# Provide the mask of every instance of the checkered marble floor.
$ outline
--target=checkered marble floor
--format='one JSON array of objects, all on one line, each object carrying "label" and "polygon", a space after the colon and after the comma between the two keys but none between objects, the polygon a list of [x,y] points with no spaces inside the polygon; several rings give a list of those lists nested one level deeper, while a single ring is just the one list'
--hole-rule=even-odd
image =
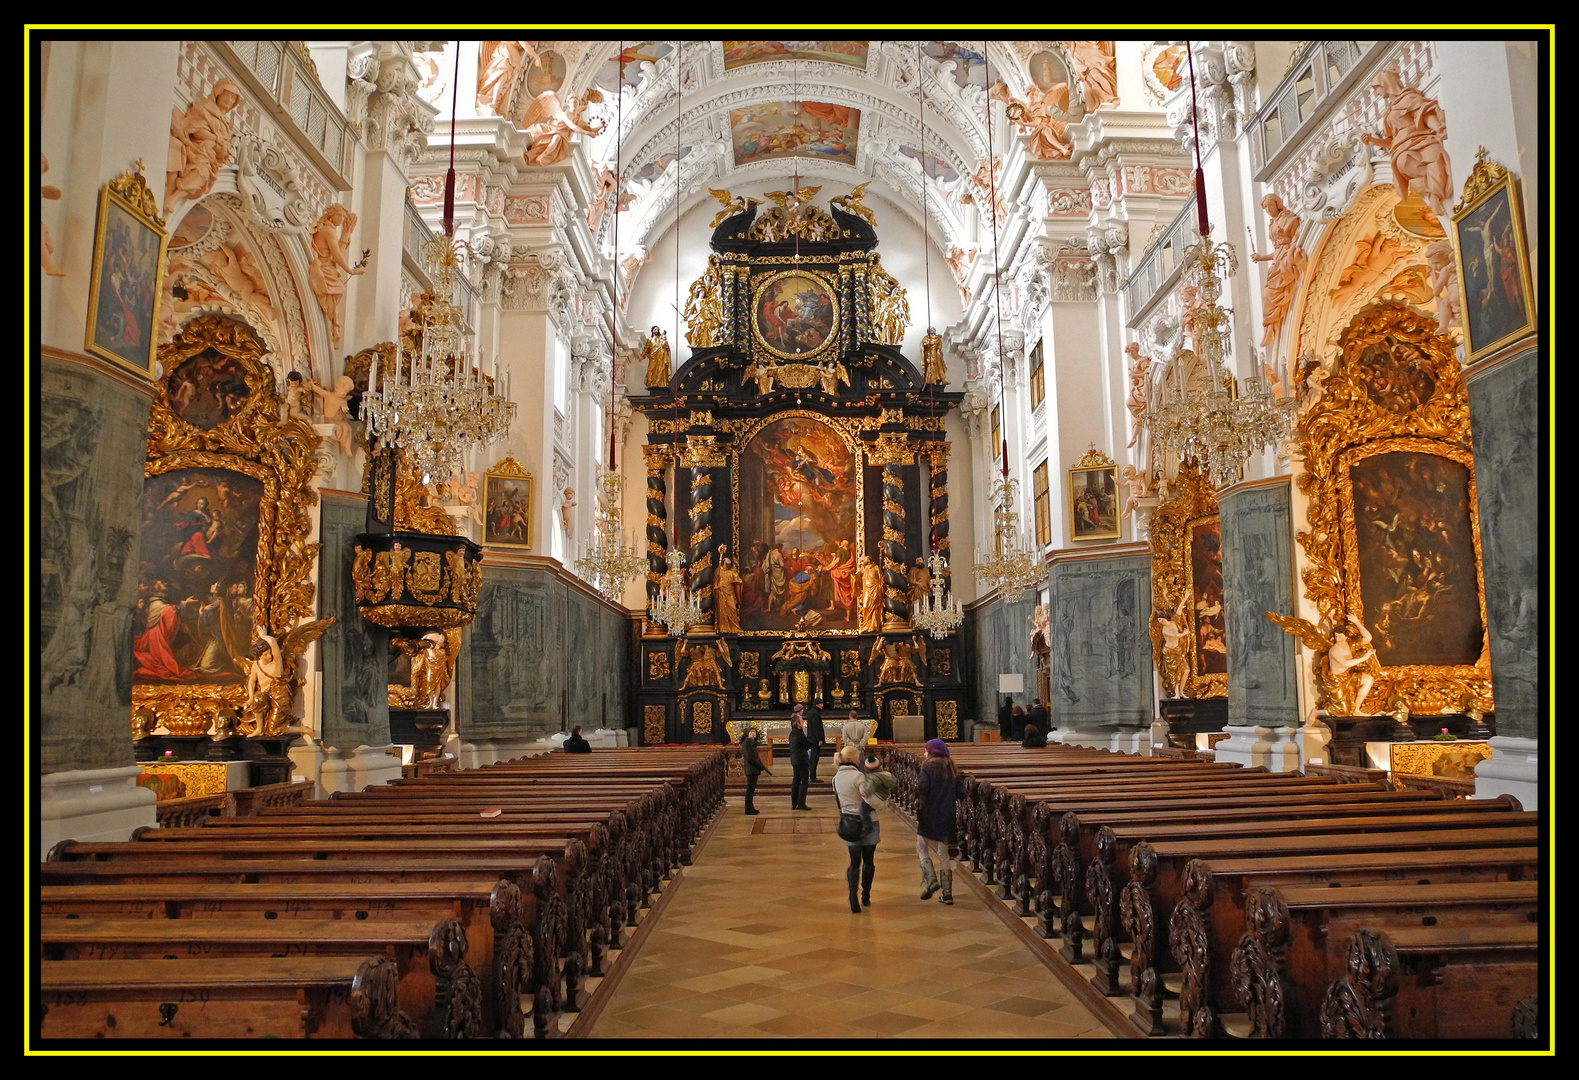
[{"label": "checkered marble floor", "polygon": [[834,833],[834,808],[825,800],[814,800],[812,812],[791,812],[785,799],[758,796],[759,817],[745,817],[739,796],[729,798],[722,816],[589,1034],[597,1039],[902,1039],[1051,1040],[1111,1038],[1107,1030],[968,888],[956,883],[953,907],[921,900],[914,831],[893,813],[883,813],[871,907],[858,916],[847,909],[846,848]]}]

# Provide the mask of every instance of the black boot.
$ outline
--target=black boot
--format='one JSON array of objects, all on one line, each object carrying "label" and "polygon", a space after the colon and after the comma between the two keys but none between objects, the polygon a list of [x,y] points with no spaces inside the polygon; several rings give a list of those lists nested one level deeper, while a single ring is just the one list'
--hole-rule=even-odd
[{"label": "black boot", "polygon": [[875,866],[871,864],[863,864],[861,871],[861,903],[865,906],[869,906],[872,881],[875,874]]},{"label": "black boot", "polygon": [[847,871],[847,878],[849,893],[849,900],[852,913],[861,913],[862,909],[857,893],[859,880],[857,867],[850,867]]}]

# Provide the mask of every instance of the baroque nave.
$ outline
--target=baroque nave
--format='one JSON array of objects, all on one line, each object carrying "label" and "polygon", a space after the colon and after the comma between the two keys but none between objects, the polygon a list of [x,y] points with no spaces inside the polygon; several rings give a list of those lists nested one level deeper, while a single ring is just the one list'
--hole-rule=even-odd
[{"label": "baroque nave", "polygon": [[[1550,612],[1541,531],[1550,491],[1539,299],[1546,285],[1545,35],[1514,40],[1322,41],[315,41],[71,40],[34,30],[28,60],[38,191],[30,265],[30,783],[34,1048],[58,1038],[469,1035],[588,1038],[1549,1038],[1543,996]],[[872,937],[841,953],[843,847],[828,779],[850,722],[898,785],[884,820]],[[936,954],[906,944],[944,919],[910,887],[923,760],[942,754],[961,775],[953,904]],[[781,814],[799,715],[826,729],[809,815]],[[831,874],[817,934],[791,915],[804,864]],[[261,952],[259,926],[287,904],[302,940]],[[192,926],[159,943],[127,916]],[[403,946],[377,912],[428,927]],[[293,1005],[278,1029],[263,1020],[287,982]],[[1339,905],[1313,895],[1316,884],[1354,887]],[[297,957],[265,992],[259,966]]]}]

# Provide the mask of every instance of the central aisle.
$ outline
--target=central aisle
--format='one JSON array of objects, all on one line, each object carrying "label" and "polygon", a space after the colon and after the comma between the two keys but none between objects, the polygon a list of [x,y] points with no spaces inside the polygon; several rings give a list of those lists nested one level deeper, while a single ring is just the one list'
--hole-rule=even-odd
[{"label": "central aisle", "polygon": [[1112,1037],[960,879],[957,869],[953,907],[921,900],[914,830],[894,813],[883,813],[871,907],[858,916],[849,912],[845,882],[846,848],[834,833],[836,815],[831,798],[813,799],[811,812],[791,812],[785,798],[758,795],[759,817],[744,817],[739,796],[728,798],[722,815],[591,1031],[591,1038],[1059,1039]]}]

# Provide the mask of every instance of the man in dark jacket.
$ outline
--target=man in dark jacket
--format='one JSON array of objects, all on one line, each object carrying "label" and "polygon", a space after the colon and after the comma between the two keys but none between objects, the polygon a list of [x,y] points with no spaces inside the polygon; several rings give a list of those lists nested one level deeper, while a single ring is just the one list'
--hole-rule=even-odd
[{"label": "man in dark jacket", "polygon": [[1001,741],[1007,741],[1011,738],[1013,705],[1012,697],[1005,696],[1004,701],[998,712],[998,722]]},{"label": "man in dark jacket", "polygon": [[745,815],[756,815],[760,813],[754,806],[754,795],[759,776],[763,772],[772,773],[765,768],[758,754],[757,745],[759,736],[757,727],[752,723],[740,740],[743,770],[746,780]]},{"label": "man in dark jacket", "polygon": [[1038,699],[1033,699],[1033,704],[1026,717],[1026,727],[1034,725],[1040,732],[1045,733],[1050,730],[1049,717],[1047,706]]},{"label": "man in dark jacket", "polygon": [[[805,731],[808,742],[808,782],[817,782],[817,768],[826,738],[820,708],[812,704],[807,710]],[[804,795],[801,800],[804,808]]]},{"label": "man in dark jacket", "polygon": [[805,723],[801,713],[796,713],[792,719],[789,740],[789,751],[793,772],[791,798],[791,810],[808,810],[806,803],[809,771],[812,760],[811,756],[816,750],[805,733]]},{"label": "man in dark jacket", "polygon": [[563,745],[565,753],[586,754],[592,753],[590,745],[581,734],[582,729],[580,725],[573,727],[572,732]]}]

